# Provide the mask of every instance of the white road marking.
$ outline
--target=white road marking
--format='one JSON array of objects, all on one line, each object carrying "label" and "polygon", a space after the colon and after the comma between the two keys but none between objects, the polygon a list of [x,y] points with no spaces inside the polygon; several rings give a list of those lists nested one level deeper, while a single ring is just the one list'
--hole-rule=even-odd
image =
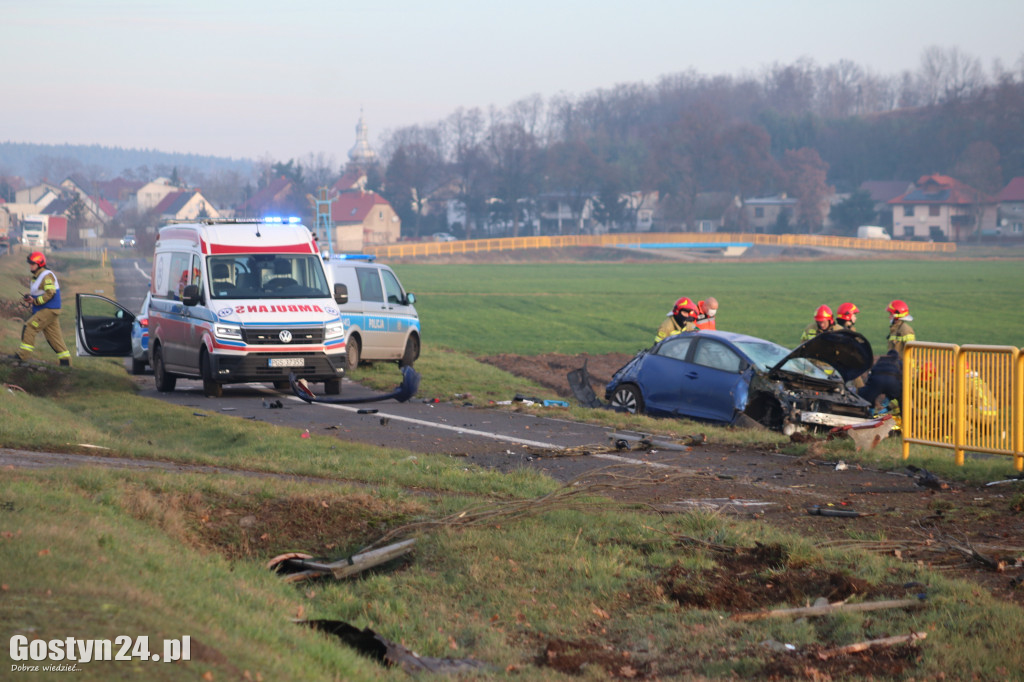
[{"label": "white road marking", "polygon": [[134,262],[133,265],[136,271],[137,271],[147,280],[151,280],[151,275],[142,269],[137,262]]}]

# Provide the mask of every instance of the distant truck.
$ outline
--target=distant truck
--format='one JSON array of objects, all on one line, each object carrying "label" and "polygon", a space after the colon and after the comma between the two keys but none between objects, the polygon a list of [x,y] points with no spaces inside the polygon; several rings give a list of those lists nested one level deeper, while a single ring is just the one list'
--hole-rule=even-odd
[{"label": "distant truck", "polygon": [[857,238],[868,239],[872,239],[891,240],[890,236],[884,227],[867,225],[858,227],[857,234]]},{"label": "distant truck", "polygon": [[41,215],[27,215],[22,222],[22,243],[29,248],[45,249],[63,245],[67,239],[67,218],[63,216]]}]

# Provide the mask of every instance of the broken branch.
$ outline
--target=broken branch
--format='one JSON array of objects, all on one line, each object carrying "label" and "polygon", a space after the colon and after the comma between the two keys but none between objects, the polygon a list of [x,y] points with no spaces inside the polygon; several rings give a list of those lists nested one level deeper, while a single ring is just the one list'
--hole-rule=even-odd
[{"label": "broken branch", "polygon": [[818,658],[825,660],[834,656],[864,651],[870,648],[897,645],[925,639],[928,633],[924,632],[913,632],[907,635],[868,640],[822,651],[817,654]]},{"label": "broken branch", "polygon": [[817,606],[771,610],[733,614],[730,619],[738,621],[750,621],[776,617],[788,617],[821,616],[837,612],[861,612],[897,608],[907,608],[920,605],[921,601],[917,599],[904,599],[900,600],[890,600],[877,602],[841,603]]}]

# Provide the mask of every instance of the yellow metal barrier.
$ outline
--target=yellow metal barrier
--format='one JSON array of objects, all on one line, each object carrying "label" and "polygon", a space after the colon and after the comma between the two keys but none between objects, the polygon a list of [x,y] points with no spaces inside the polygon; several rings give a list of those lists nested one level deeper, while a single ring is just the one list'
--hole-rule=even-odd
[{"label": "yellow metal barrier", "polygon": [[903,457],[908,459],[910,443],[954,449],[956,465],[963,465],[965,450],[1011,456],[1018,471],[1024,470],[1024,355],[1018,348],[1005,346],[938,344],[912,341],[907,346],[904,356],[902,410]]},{"label": "yellow metal barrier", "polygon": [[786,234],[774,235],[743,233],[674,233],[622,233],[598,235],[568,235],[469,240],[446,242],[425,242],[405,243],[383,246],[365,247],[365,252],[383,258],[404,258],[435,255],[451,255],[467,253],[539,248],[555,248],[571,246],[617,246],[622,244],[688,242],[710,243],[740,242],[774,246],[804,246],[889,251],[924,252],[956,252],[956,244],[949,242],[940,243],[893,240],[864,239],[848,237]]}]

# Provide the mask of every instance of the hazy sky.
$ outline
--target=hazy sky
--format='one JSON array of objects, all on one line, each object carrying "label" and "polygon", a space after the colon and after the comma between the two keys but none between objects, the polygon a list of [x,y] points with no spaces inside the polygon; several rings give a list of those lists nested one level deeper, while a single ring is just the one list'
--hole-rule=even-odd
[{"label": "hazy sky", "polygon": [[627,82],[655,83],[661,76],[691,69],[705,75],[759,74],[765,66],[809,57],[822,67],[846,58],[882,76],[917,69],[927,46],[954,47],[982,61],[987,73],[996,58],[1009,70],[1024,54],[1020,33],[1024,20],[1023,0],[629,0],[430,0],[245,0],[0,0],[0,141],[91,144],[282,161],[322,152],[342,163],[355,140],[355,127],[362,108],[374,145],[385,130],[437,121],[460,107],[503,107],[528,95],[581,94]]}]

